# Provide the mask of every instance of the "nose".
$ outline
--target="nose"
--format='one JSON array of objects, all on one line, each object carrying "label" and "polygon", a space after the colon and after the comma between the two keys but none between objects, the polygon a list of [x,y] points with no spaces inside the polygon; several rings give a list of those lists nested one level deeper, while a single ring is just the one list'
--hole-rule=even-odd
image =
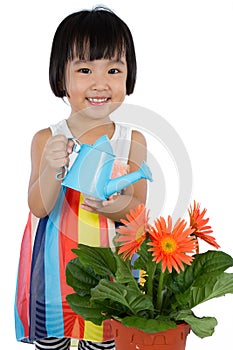
[{"label": "nose", "polygon": [[101,91],[105,91],[109,89],[109,86],[107,77],[103,74],[99,74],[95,73],[97,74],[93,74],[92,89],[94,90]]}]

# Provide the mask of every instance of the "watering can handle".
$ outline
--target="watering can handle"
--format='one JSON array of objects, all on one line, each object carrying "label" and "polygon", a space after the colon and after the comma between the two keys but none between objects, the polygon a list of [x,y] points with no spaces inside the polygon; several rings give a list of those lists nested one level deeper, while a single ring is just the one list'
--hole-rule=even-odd
[{"label": "watering can handle", "polygon": [[82,143],[79,139],[71,137],[72,138],[68,138],[68,140],[72,140],[74,142],[73,151],[74,152],[78,153],[80,149],[80,148],[82,145]]},{"label": "watering can handle", "polygon": [[57,173],[55,177],[56,177],[56,180],[62,181],[66,176],[66,175],[68,171],[68,167],[66,165],[62,168],[65,170],[60,171],[62,172]]},{"label": "watering can handle", "polygon": [[[74,141],[73,151],[77,153],[78,153],[82,144],[80,140],[76,138],[70,137],[72,138],[68,138],[68,140],[70,140]],[[66,165],[62,168],[65,170],[60,171],[62,172],[57,173],[55,177],[56,177],[57,180],[61,181],[65,178],[68,171],[68,167]]]}]

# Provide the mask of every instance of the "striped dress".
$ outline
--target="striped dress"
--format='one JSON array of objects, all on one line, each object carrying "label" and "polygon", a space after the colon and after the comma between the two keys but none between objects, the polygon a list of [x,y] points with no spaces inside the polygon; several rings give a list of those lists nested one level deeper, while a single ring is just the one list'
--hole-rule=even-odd
[{"label": "striped dress", "polygon": [[[30,211],[23,236],[21,247],[18,271],[15,304],[15,317],[16,337],[18,341],[32,342],[49,337],[82,339],[100,342],[112,339],[109,321],[104,321],[101,326],[94,325],[73,312],[66,301],[66,294],[73,293],[73,289],[66,284],[65,270],[68,262],[77,256],[70,249],[76,248],[78,243],[94,246],[111,246],[115,232],[115,223],[104,216],[86,211],[79,206],[83,203],[83,196],[80,192],[61,186],[57,202],[49,215],[38,220]],[[116,158],[127,164],[131,138],[131,128],[116,123],[111,143]],[[68,137],[72,136],[65,119],[51,127],[52,135],[63,134]],[[77,154],[73,153],[71,157],[70,165],[71,167]]]}]

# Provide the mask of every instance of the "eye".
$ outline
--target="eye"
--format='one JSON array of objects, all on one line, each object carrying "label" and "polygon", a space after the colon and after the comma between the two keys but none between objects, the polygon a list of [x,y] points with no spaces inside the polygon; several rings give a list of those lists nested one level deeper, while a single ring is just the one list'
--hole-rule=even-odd
[{"label": "eye", "polygon": [[119,73],[119,69],[115,68],[113,68],[109,70],[108,73],[109,74],[115,74]]},{"label": "eye", "polygon": [[82,68],[77,71],[84,74],[90,74],[91,72],[92,71],[88,68]]}]

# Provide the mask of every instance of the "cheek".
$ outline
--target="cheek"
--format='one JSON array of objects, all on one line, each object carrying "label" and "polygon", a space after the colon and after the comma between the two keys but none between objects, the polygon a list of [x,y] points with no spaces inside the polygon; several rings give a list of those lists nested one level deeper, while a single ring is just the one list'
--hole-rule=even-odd
[{"label": "cheek", "polygon": [[121,79],[123,80],[118,81],[116,85],[117,89],[119,92],[119,94],[125,95],[126,93],[126,79]]},{"label": "cheek", "polygon": [[73,93],[74,94],[78,92],[79,92],[80,88],[80,83],[75,72],[71,69],[69,65],[67,66],[66,75],[66,88],[69,95]]},{"label": "cheek", "polygon": [[122,86],[122,96],[125,96],[126,94],[126,80]]},{"label": "cheek", "polygon": [[126,94],[127,89],[126,85],[127,81],[127,73],[124,80],[124,93]]},{"label": "cheek", "polygon": [[82,83],[81,85],[79,80],[78,82],[77,79],[72,78],[67,80],[67,84],[66,87],[68,92],[70,96],[72,95],[76,97],[76,99],[79,95],[81,97],[83,94],[84,89],[85,91],[85,87]]}]

